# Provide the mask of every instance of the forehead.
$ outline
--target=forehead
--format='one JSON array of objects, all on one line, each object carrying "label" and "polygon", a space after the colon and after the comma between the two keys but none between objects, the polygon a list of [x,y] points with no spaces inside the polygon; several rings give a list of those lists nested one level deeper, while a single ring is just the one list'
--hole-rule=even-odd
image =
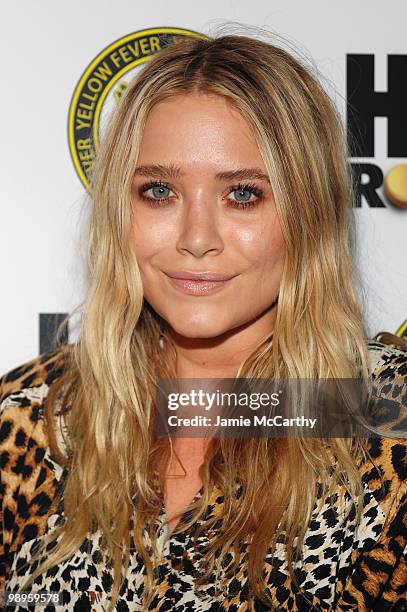
[{"label": "forehead", "polygon": [[153,107],[147,117],[140,148],[139,163],[172,163],[178,165],[193,164],[202,166],[211,164],[231,166],[235,163],[261,167],[265,169],[259,149],[249,124],[239,111],[227,100],[223,97],[211,94],[189,93],[162,100]]}]

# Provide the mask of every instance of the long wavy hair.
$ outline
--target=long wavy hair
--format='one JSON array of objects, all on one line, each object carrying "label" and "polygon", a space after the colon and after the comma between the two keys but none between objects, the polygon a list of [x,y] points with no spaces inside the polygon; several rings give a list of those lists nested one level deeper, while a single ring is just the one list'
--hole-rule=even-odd
[{"label": "long wavy hair", "polygon": [[[133,549],[139,553],[146,565],[144,603],[146,608],[156,595],[153,570],[161,562],[156,540],[156,520],[162,507],[166,468],[172,452],[169,440],[155,436],[155,378],[176,378],[174,358],[162,359],[162,338],[175,358],[175,348],[163,322],[144,298],[141,277],[130,239],[132,223],[131,186],[146,118],[155,104],[170,97],[200,92],[222,96],[241,113],[251,127],[269,175],[286,246],[274,328],[252,354],[241,363],[236,377],[273,378],[370,378],[367,339],[355,289],[358,282],[352,260],[353,229],[352,220],[353,187],[347,163],[347,143],[340,114],[311,66],[279,46],[250,36],[230,34],[217,37],[181,39],[153,56],[129,84],[108,124],[91,181],[93,192],[88,245],[89,286],[77,341],[67,349],[65,373],[49,388],[46,412],[52,454],[68,469],[63,491],[65,521],[50,537],[61,539],[33,573],[24,588],[39,574],[76,552],[90,532],[101,529],[103,547],[114,568],[111,610],[116,602]],[[247,565],[250,593],[271,606],[262,575],[266,555],[275,550],[276,540],[283,534],[287,561],[293,579],[293,563],[303,541],[317,497],[317,483],[321,482],[327,495],[335,491],[347,491],[360,512],[363,487],[357,461],[367,452],[363,439],[332,438],[329,445],[321,445],[318,439],[213,438],[200,471],[205,493],[191,505],[190,521],[176,525],[175,532],[183,531],[202,516],[215,486],[221,490],[225,500],[222,532],[206,548],[198,584],[220,570],[226,554],[233,552],[236,568],[241,561],[239,544],[246,539],[250,544]],[[62,407],[67,454],[57,446],[53,417],[57,405]],[[206,519],[205,528],[211,529],[217,516]],[[236,483],[243,489],[240,496],[234,495]],[[222,592],[222,581],[215,586]]]}]

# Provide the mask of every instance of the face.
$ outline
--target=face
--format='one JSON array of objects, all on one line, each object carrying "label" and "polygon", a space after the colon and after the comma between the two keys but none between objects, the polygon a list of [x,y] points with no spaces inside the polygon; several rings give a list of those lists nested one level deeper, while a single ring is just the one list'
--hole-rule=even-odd
[{"label": "face", "polygon": [[149,113],[144,131],[132,189],[133,222],[131,239],[140,268],[145,298],[175,332],[187,338],[214,338],[242,326],[271,324],[276,312],[270,308],[278,294],[284,259],[284,242],[266,169],[256,142],[246,121],[223,97],[196,93],[177,96],[156,104]]}]

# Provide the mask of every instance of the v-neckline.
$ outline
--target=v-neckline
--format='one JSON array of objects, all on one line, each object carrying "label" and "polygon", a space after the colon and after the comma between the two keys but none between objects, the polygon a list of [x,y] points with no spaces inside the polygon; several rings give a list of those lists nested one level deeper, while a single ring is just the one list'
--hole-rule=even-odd
[{"label": "v-neckline", "polygon": [[164,499],[162,506],[161,516],[163,520],[163,527],[165,530],[167,536],[171,539],[173,535],[174,530],[178,527],[180,523],[184,522],[184,518],[190,511],[189,507],[202,497],[204,489],[204,485],[202,485],[188,505],[185,509],[182,514],[178,519],[177,523],[172,527],[171,531],[169,530],[168,525],[168,519],[165,501]]}]

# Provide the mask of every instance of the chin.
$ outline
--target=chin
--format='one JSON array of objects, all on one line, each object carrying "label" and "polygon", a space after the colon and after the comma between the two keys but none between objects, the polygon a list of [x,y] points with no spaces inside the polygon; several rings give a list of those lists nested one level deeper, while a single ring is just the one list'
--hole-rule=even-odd
[{"label": "chin", "polygon": [[229,330],[231,328],[227,324],[223,324],[214,317],[209,319],[199,319],[186,317],[181,319],[177,317],[176,320],[167,319],[168,322],[174,330],[177,333],[186,338],[214,338],[219,336]]}]

